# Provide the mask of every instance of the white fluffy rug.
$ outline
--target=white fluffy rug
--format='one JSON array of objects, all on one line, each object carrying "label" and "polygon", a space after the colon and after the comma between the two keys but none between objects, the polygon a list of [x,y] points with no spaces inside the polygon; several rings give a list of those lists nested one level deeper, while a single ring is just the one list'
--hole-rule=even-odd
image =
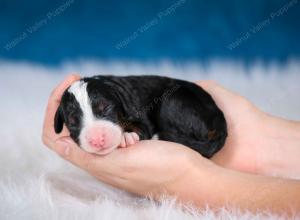
[{"label": "white fluffy rug", "polygon": [[0,95],[1,99],[0,116],[0,136],[1,140],[0,149],[1,158],[0,163],[0,220],[25,219],[131,219],[220,219],[271,219],[280,217],[271,214],[261,213],[262,214],[241,213],[233,209],[223,209],[214,214],[209,208],[202,210],[197,210],[190,207],[183,208],[175,205],[174,200],[165,199],[160,202],[153,202],[143,198],[139,198],[101,183],[63,160],[41,144],[41,130],[44,111],[48,96],[53,87],[68,73],[76,71],[84,75],[105,74],[159,74],[191,80],[208,79],[216,80],[225,86],[246,96],[264,110],[289,119],[300,120],[300,62],[292,61],[283,66],[273,64],[265,66],[258,63],[248,68],[244,68],[240,63],[232,62],[214,62],[204,65],[199,65],[195,63],[175,64],[164,62],[153,64],[139,64],[132,62],[92,62],[80,61],[75,64],[67,63],[58,68],[45,67],[33,64],[2,61],[0,65]]}]

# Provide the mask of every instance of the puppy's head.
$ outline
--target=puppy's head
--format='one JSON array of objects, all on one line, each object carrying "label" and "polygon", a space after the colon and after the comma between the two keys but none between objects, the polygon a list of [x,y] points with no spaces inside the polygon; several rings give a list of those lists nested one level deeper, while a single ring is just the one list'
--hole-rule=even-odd
[{"label": "puppy's head", "polygon": [[120,125],[122,111],[119,102],[112,92],[112,88],[100,82],[100,80],[94,79],[85,80],[83,79],[72,84],[63,94],[60,105],[56,113],[54,122],[55,132],[58,133],[62,132],[64,122],[68,129],[71,137],[81,148],[90,153],[103,154],[107,154],[116,148],[120,144],[123,133],[123,130]]}]

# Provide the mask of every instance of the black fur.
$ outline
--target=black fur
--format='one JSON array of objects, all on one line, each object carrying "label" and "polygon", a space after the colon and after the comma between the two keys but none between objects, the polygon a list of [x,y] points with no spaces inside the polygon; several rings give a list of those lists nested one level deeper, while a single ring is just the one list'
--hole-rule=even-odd
[{"label": "black fur", "polygon": [[66,90],[63,95],[61,101],[60,105],[55,115],[54,127],[56,133],[60,133],[62,131],[63,127],[63,123],[65,123],[70,133],[70,135],[75,142],[79,144],[79,136],[81,129],[82,123],[81,119],[82,113],[82,111],[79,104],[76,100],[73,94],[70,93]]},{"label": "black fur", "polygon": [[[160,140],[170,141],[180,143],[189,147],[195,150],[204,156],[209,158],[220,149],[224,145],[227,134],[226,122],[223,114],[217,106],[209,94],[196,84],[181,80],[164,77],[154,76],[129,76],[125,77],[107,76],[96,76],[81,79],[88,83],[87,88],[88,93],[91,103],[93,112],[96,117],[104,118],[120,125],[124,131],[134,131],[139,135],[141,140],[150,139],[154,134],[158,134]],[[58,134],[62,128],[62,124],[65,123],[69,130],[73,139],[80,145],[78,138],[81,128],[81,120],[82,112],[74,96],[66,91],[62,98],[61,104],[57,112],[55,119],[55,130]]]}]

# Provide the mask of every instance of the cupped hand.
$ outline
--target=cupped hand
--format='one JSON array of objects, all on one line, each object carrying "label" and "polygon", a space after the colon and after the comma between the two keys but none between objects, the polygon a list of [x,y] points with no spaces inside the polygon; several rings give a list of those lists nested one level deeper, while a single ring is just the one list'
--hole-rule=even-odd
[{"label": "cupped hand", "polygon": [[[211,166],[211,162],[205,159],[199,154],[184,146],[174,143],[162,141],[142,141],[128,148],[120,148],[105,156],[94,155],[86,152],[79,148],[75,142],[70,138],[68,130],[64,127],[63,131],[59,134],[55,133],[53,124],[55,113],[59,105],[62,94],[73,82],[80,79],[80,75],[70,75],[60,84],[56,87],[50,96],[45,117],[43,131],[43,143],[67,160],[82,168],[96,177],[107,183],[132,192],[145,195],[150,192],[158,192],[173,188],[170,184],[179,184],[191,171],[194,163],[203,164],[204,167]],[[230,92],[213,82],[206,81],[198,83],[212,95],[217,104],[224,112],[228,124],[229,136],[223,149],[212,159],[224,166],[242,170],[249,169],[253,169],[253,154],[249,154],[249,142],[243,138],[243,135],[247,136],[250,130],[257,130],[255,123],[260,114],[258,110],[242,97]]]},{"label": "cupped hand", "polygon": [[[66,128],[58,136],[54,130],[53,123],[55,113],[60,102],[61,97],[65,89],[70,86],[73,82],[81,78],[77,75],[70,75],[53,91],[50,97],[45,117],[43,132],[43,142],[53,150],[69,161],[82,168],[103,181],[121,188],[140,194],[164,190],[170,187],[168,184],[177,184],[182,181],[182,177],[188,174],[193,164],[198,163],[206,167],[213,164],[190,149],[179,144],[161,141],[142,141],[128,148],[120,148],[108,155],[102,157],[90,154],[82,150],[72,141]],[[267,119],[266,114],[259,110],[244,98],[225,89],[214,82],[207,81],[203,81],[198,84],[203,87],[207,92],[211,94],[219,107],[224,113],[228,126],[228,137],[224,146],[211,160],[222,166],[242,171],[246,171],[254,173],[260,172],[257,165],[259,161],[258,155],[259,149],[263,149],[268,142],[263,121]]]},{"label": "cupped hand", "polygon": [[55,113],[59,105],[61,97],[65,89],[71,85],[75,81],[81,78],[77,75],[70,75],[59,85],[55,88],[50,97],[44,120],[43,137],[42,137],[44,144],[56,152],[64,158],[79,167],[85,170],[97,178],[109,184],[134,193],[142,195],[151,195],[155,197],[160,195],[164,192],[171,194],[178,190],[180,184],[182,184],[187,180],[184,178],[191,178],[194,164],[199,164],[204,167],[209,167],[214,164],[204,158],[196,152],[186,147],[179,144],[163,141],[153,140],[145,141],[141,141],[127,148],[119,148],[107,155],[101,156],[88,153],[79,148],[75,142],[70,138],[69,133],[65,127],[62,133],[58,134],[55,133],[53,123]]},{"label": "cupped hand", "polygon": [[[224,88],[213,81],[199,81],[198,84],[212,96],[218,106],[223,112],[227,123],[228,135],[224,147],[212,157],[212,160],[218,164],[224,167],[246,172],[269,175],[274,174],[274,162],[268,162],[273,160],[274,155],[272,152],[276,149],[278,145],[277,141],[280,136],[276,130],[280,129],[284,130],[282,124],[278,123],[274,126],[274,121],[279,120],[274,117],[260,110],[245,98]],[[278,152],[283,151],[284,147]]]},{"label": "cupped hand", "polygon": [[65,80],[58,85],[52,92],[49,98],[45,116],[44,121],[42,139],[44,144],[52,149],[55,149],[62,145],[66,143],[70,140],[70,136],[69,132],[65,126],[64,126],[63,130],[60,134],[56,134],[54,130],[54,117],[61,100],[61,98],[65,90],[74,82],[80,79],[80,76],[76,74],[71,74],[67,76]]},{"label": "cupped hand", "polygon": [[[59,105],[62,94],[69,85],[80,78],[78,75],[70,75],[53,91],[50,97],[45,117],[43,132],[43,140],[44,144],[72,163],[88,172],[100,180],[109,184],[136,194],[158,198],[163,194],[174,195],[182,202],[193,202],[200,206],[207,204],[219,207],[225,204],[231,204],[241,208],[256,210],[263,208],[272,208],[277,211],[289,207],[292,203],[296,207],[299,199],[296,195],[299,191],[299,182],[267,178],[257,175],[249,175],[222,168],[189,148],[176,143],[155,140],[141,141],[127,148],[119,148],[107,155],[103,156],[88,153],[79,148],[71,139],[65,127],[61,134],[57,135],[54,130],[53,122],[55,113]],[[214,156],[212,160],[223,166],[245,171],[256,172],[258,146],[263,147],[267,144],[261,133],[268,134],[268,129],[261,125],[269,118],[245,99],[225,89],[213,82],[198,82],[214,99],[225,115],[228,125],[229,136],[223,149]],[[264,192],[256,189],[270,189]],[[249,195],[254,197],[249,200]]]}]

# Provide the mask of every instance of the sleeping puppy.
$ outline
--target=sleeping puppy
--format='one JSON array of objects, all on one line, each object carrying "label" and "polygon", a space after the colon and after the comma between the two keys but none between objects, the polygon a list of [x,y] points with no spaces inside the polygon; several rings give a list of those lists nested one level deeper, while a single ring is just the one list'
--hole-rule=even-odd
[{"label": "sleeping puppy", "polygon": [[154,76],[128,76],[124,77],[110,76],[93,76],[95,77],[84,78],[72,84],[63,94],[60,105],[56,113],[54,125],[56,133],[61,133],[64,123],[68,129],[71,137],[82,149],[88,152],[102,155],[109,153],[118,147],[125,147],[134,144],[140,140],[144,140],[153,138],[180,143],[193,149],[205,157],[209,158],[215,154],[224,145],[227,134],[227,128],[224,116],[209,94],[205,92],[202,88],[193,83],[181,80],[164,77]]}]

